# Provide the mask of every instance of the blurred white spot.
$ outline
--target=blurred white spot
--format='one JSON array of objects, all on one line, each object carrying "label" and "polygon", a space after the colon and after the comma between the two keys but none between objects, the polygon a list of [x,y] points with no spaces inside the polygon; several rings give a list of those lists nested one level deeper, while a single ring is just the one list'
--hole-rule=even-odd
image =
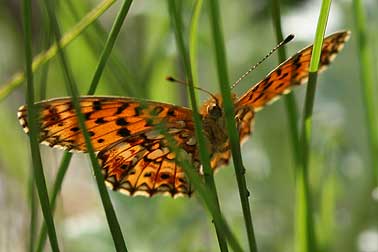
[{"label": "blurred white spot", "polygon": [[315,107],[314,118],[316,120],[320,122],[322,127],[326,127],[329,129],[338,129],[343,128],[343,126],[345,122],[345,111],[343,107],[340,103],[333,101],[326,101],[318,99],[320,100]]},{"label": "blurred white spot", "polygon": [[266,178],[270,175],[271,171],[271,164],[269,159],[267,155],[263,150],[255,148],[250,148],[246,153],[244,160],[245,160],[244,164],[250,164],[246,168],[248,172],[248,174],[252,175],[254,179],[258,179],[261,180]]},{"label": "blurred white spot", "polygon": [[378,252],[378,230],[376,229],[369,229],[364,231],[359,235],[358,240],[358,250],[361,252]]},{"label": "blurred white spot", "polygon": [[378,201],[378,187],[375,187],[372,192],[372,196],[373,200]]},{"label": "blurred white spot", "polygon": [[[254,55],[252,50],[251,49],[251,39],[249,36],[245,36],[245,34],[238,34],[230,38],[227,42],[227,51],[229,56],[229,60],[231,65],[238,64],[240,64],[240,62],[250,62],[251,57],[249,56]],[[246,71],[248,70],[248,66],[244,66]],[[264,49],[269,50],[269,46],[268,46]]]},{"label": "blurred white spot", "polygon": [[78,216],[74,216],[66,218],[64,222],[64,230],[67,236],[73,238],[77,237],[84,234],[95,233],[103,229],[103,226],[106,225],[101,219],[99,215],[95,213],[90,213],[86,212]]},{"label": "blurred white spot", "polygon": [[354,153],[349,153],[345,155],[342,161],[342,165],[341,165],[343,173],[348,177],[352,179],[353,178],[359,177],[362,174],[363,170],[363,163],[360,156],[357,153],[353,152]]},{"label": "blurred white spot", "polygon": [[[295,9],[294,7],[289,14],[282,18],[283,23],[282,27],[284,28],[285,32],[284,34],[294,33],[299,41],[300,40],[313,41],[317,23],[317,22],[321,4],[321,0],[312,0],[314,1],[309,1]],[[331,6],[330,13],[327,28],[327,30],[331,31],[335,31],[341,22],[342,10],[338,7],[337,2]],[[330,31],[325,34],[331,33]]]},{"label": "blurred white spot", "polygon": [[170,57],[174,57],[179,54],[178,53],[175,45],[175,39],[172,33],[171,35],[170,33],[169,38],[167,41],[166,51],[166,55]]},{"label": "blurred white spot", "polygon": [[254,224],[259,234],[260,235],[266,239],[268,239],[272,237],[272,236],[279,235],[284,227],[285,223],[285,217],[280,210],[271,208],[272,205],[266,205],[261,208],[262,211],[259,211],[259,218],[254,219]]}]

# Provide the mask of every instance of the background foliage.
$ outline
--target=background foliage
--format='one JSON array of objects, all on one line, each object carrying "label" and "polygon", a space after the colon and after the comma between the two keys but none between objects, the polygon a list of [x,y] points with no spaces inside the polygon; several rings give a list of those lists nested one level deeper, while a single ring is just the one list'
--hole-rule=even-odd
[{"label": "background foliage", "polygon": [[[319,77],[315,104],[310,172],[310,179],[318,240],[322,251],[378,251],[377,191],[374,187],[374,174],[369,163],[369,149],[358,64],[352,5],[349,1],[333,2],[329,19],[328,34],[341,29],[352,29],[352,38],[327,72]],[[171,29],[166,1],[134,1],[95,94],[102,95],[117,95],[132,96],[188,106],[185,87],[165,82],[166,74],[183,78],[184,74]],[[252,196],[251,204],[257,243],[260,251],[293,251],[294,217],[294,165],[287,125],[284,103],[280,101],[257,113],[254,134],[242,147],[242,154],[247,171],[247,183]],[[146,198],[142,197],[131,198],[110,191],[129,251],[154,251],[158,248],[165,251],[217,251],[218,247],[211,219],[196,197],[173,200],[165,197]],[[25,103],[24,85],[8,95],[0,104],[0,251],[26,251],[29,235],[30,209],[28,189],[31,163],[27,137],[18,124],[16,113],[18,107]],[[55,217],[58,236],[62,251],[114,251],[113,245],[87,156],[75,153],[64,182]],[[276,45],[269,1],[224,1],[220,3],[230,78],[234,80]],[[81,94],[87,91],[104,42],[120,3],[116,3],[65,50]],[[0,4],[0,83],[5,83],[14,73],[24,68],[21,8],[19,1],[5,1]],[[297,39],[286,48],[290,55],[313,41],[320,1],[281,1],[283,34],[295,33]],[[222,212],[243,246],[247,247],[237,188],[233,168],[225,166],[215,175]],[[199,86],[216,93],[218,89],[207,7],[205,3],[199,20],[198,41],[198,64]],[[56,7],[56,15],[64,33],[96,5],[97,1],[72,1],[59,1]],[[33,55],[41,52],[47,45],[47,14],[38,1],[33,1]],[[47,97],[67,96],[62,71],[56,58],[49,63],[45,92]],[[61,151],[42,146],[41,150],[48,186],[54,180],[62,155]],[[240,95],[273,68],[279,61],[273,56],[233,91]],[[372,46],[377,44],[377,18],[374,14],[378,7],[374,1],[367,1],[364,5],[368,22],[368,40]],[[192,0],[181,4],[186,35],[193,8]],[[305,89],[301,87],[294,91],[300,108],[302,108]],[[38,91],[43,78],[43,71],[36,71],[35,80]],[[377,69],[377,48],[373,52],[373,69]],[[208,97],[201,93],[201,102]],[[38,208],[38,220],[43,219]],[[372,97],[378,95],[376,86]]]}]

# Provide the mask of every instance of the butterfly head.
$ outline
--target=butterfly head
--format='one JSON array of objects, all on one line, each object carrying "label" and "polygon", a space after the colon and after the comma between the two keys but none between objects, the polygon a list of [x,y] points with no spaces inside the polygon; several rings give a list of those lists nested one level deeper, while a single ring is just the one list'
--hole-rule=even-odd
[{"label": "butterfly head", "polygon": [[[223,117],[224,113],[223,108],[223,100],[220,94],[216,94],[218,95],[212,95],[212,97],[206,102],[202,106],[200,111],[203,116],[213,118],[215,119]],[[236,99],[236,95],[233,95],[232,98],[234,102]]]},{"label": "butterfly head", "polygon": [[209,106],[207,108],[207,112],[210,117],[217,118],[222,117],[223,113],[222,109],[218,103],[211,103],[213,104],[209,104]]}]

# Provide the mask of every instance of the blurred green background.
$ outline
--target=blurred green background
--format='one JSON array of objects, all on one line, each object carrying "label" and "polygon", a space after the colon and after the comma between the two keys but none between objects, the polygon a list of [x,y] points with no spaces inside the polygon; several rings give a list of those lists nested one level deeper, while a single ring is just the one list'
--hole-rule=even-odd
[{"label": "blurred green background", "polygon": [[[351,251],[378,252],[378,189],[373,190],[373,173],[369,164],[368,140],[365,121],[351,1],[335,1],[332,6],[326,34],[342,29],[352,30],[352,37],[330,68],[319,77],[314,112],[310,178],[315,214],[317,237],[322,251]],[[164,80],[168,74],[184,79],[184,73],[171,28],[166,1],[135,1],[132,5],[96,93],[100,95],[117,95],[144,98],[188,106],[186,88]],[[250,193],[254,227],[259,251],[294,251],[294,165],[284,104],[282,99],[257,114],[252,136],[242,147],[242,154],[247,171],[246,176]],[[159,196],[152,198],[130,197],[110,191],[129,251],[219,251],[211,218],[196,197],[175,199]],[[28,140],[18,123],[16,113],[19,106],[25,103],[25,84],[0,101],[0,251],[25,251],[29,237],[30,207],[28,191],[31,163]],[[89,251],[115,251],[87,156],[83,154],[75,154],[64,182],[55,217],[58,236],[62,251],[84,252]],[[221,10],[230,78],[235,80],[277,44],[272,23],[270,1],[247,0],[233,1],[221,0]],[[86,94],[102,47],[120,4],[119,1],[65,49],[81,93]],[[24,59],[21,11],[21,1],[12,0],[0,2],[0,83],[4,83],[24,67]],[[289,56],[313,41],[321,1],[281,0],[283,35],[296,34],[295,41],[286,46]],[[223,213],[244,248],[247,244],[235,176],[232,167],[223,167],[215,176]],[[215,94],[218,88],[207,4],[203,5],[198,32],[198,63],[199,85]],[[100,1],[89,0],[75,1],[68,0],[57,3],[56,13],[63,31],[67,31]],[[33,36],[34,56],[46,48],[47,24],[46,14],[39,1],[33,1]],[[48,70],[46,92],[47,98],[67,95],[59,60],[51,59]],[[53,182],[63,151],[41,146],[44,169],[49,187]],[[234,90],[239,96],[278,64],[277,55],[273,55]],[[376,46],[378,39],[378,2],[365,1],[370,43]],[[193,8],[193,1],[183,1],[181,5],[186,35]],[[294,91],[301,112],[306,88],[298,87]],[[35,73],[35,81],[38,91],[43,75],[40,70]],[[373,69],[378,70],[377,64],[378,52],[375,47]],[[205,94],[199,93],[202,101],[208,98]],[[39,222],[43,219],[38,210]]]}]

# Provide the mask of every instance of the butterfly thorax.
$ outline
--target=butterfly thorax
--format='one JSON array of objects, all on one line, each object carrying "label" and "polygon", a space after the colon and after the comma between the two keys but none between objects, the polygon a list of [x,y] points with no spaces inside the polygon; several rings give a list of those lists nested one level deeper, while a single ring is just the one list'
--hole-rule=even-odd
[{"label": "butterfly thorax", "polygon": [[222,152],[228,150],[228,137],[225,120],[222,101],[220,96],[216,96],[217,99],[212,98],[203,105],[201,109],[203,128],[205,134],[209,142],[210,146],[211,152]]},{"label": "butterfly thorax", "polygon": [[[222,100],[220,96],[216,96],[203,104],[200,111],[202,119],[203,132],[207,140],[209,152],[211,153],[211,166],[215,168],[216,167],[227,162],[230,155],[229,152],[229,141],[224,114]],[[223,159],[218,157],[224,155],[226,156]],[[226,162],[223,160],[227,160]]]},{"label": "butterfly thorax", "polygon": [[[217,95],[206,102],[205,102],[200,111],[202,117],[203,131],[208,141],[209,149],[212,153],[211,158],[211,164],[213,168],[217,167],[221,165],[227,164],[230,157],[230,147],[228,134],[226,126],[226,120],[224,112],[222,99],[220,95]],[[254,111],[252,106],[243,106],[239,107],[235,107],[235,120],[241,141],[244,140],[251,133],[251,122],[253,121]],[[234,104],[237,98],[233,93],[232,97]]]},{"label": "butterfly thorax", "polygon": [[214,117],[208,116],[204,118],[203,119],[203,126],[204,132],[210,144],[212,153],[213,152],[224,151],[228,149],[228,135],[225,123],[225,119],[224,116]]}]

